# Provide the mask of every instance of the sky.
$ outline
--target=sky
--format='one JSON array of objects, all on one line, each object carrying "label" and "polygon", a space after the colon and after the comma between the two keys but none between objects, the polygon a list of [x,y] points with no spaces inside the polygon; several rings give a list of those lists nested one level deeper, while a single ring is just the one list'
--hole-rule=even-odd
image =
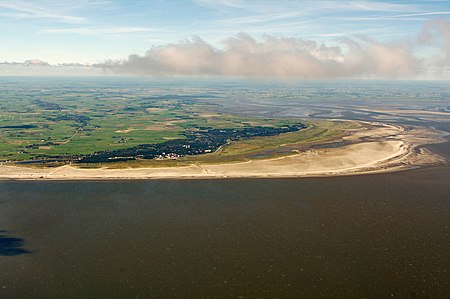
[{"label": "sky", "polygon": [[134,1],[114,0],[76,0],[42,1],[20,0],[8,1],[0,0],[0,74],[82,74],[193,75],[305,78],[365,77],[372,78],[446,78],[450,67],[450,1],[356,1],[298,0],[294,1],[234,0],[138,0]]}]

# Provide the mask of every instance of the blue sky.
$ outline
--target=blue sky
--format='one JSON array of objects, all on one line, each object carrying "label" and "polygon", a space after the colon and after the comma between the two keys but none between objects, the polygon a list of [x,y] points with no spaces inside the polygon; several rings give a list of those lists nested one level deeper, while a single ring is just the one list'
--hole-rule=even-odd
[{"label": "blue sky", "polygon": [[363,35],[381,41],[414,38],[426,20],[437,18],[450,19],[450,1],[334,1],[254,1],[226,0],[158,1],[88,0],[32,1],[19,0],[9,1],[0,0],[0,61],[23,61],[34,57],[52,63],[74,62],[83,63],[94,63],[109,59],[123,58],[132,53],[142,54],[152,46],[176,42],[196,35],[215,46],[220,47],[223,40],[240,32],[245,32],[256,38],[266,34],[289,37],[297,37],[311,40],[324,41],[329,44],[342,37]]},{"label": "blue sky", "polygon": [[[193,75],[316,78],[358,77],[399,78],[429,77],[442,79],[450,77],[450,1],[435,0],[421,1],[381,1],[359,0],[345,1],[311,0],[279,0],[275,1],[253,0],[138,0],[134,1],[116,0],[16,0],[12,1],[0,0],[0,75],[23,74],[40,74],[55,73],[56,68],[34,69],[43,61],[57,67],[60,74],[115,73],[142,75]],[[90,70],[74,64],[88,65]]]}]

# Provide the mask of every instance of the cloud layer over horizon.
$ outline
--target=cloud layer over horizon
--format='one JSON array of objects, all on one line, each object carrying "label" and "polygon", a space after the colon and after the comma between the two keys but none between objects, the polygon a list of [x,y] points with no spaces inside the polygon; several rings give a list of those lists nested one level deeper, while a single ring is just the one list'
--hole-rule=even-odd
[{"label": "cloud layer over horizon", "polygon": [[[445,72],[450,63],[450,23],[444,19],[425,22],[422,32],[418,34],[417,40],[390,42],[378,42],[367,37],[351,38],[342,38],[336,41],[336,46],[329,46],[324,43],[298,38],[282,37],[267,35],[261,40],[257,40],[251,36],[243,33],[225,40],[223,48],[217,48],[197,37],[179,42],[150,48],[144,55],[134,54],[123,60],[111,60],[94,66],[125,74],[160,76],[177,75],[192,76],[239,76],[257,78],[297,78],[316,79],[364,77],[369,78],[415,78],[431,70],[435,72]],[[428,51],[423,57],[415,53],[423,47]]]},{"label": "cloud layer over horizon", "polygon": [[134,54],[123,60],[108,61],[95,66],[126,74],[163,76],[172,75],[217,76],[238,76],[260,78],[335,78],[339,77],[370,76],[393,77],[414,75],[417,67],[417,60],[405,45],[379,43],[369,39],[341,39],[337,46],[328,46],[323,43],[298,38],[282,37],[267,35],[262,40],[258,40],[247,34],[242,33],[224,41],[224,48],[217,48],[197,37],[168,45],[153,47],[143,55]]},{"label": "cloud layer over horizon", "polygon": [[221,76],[269,79],[323,79],[346,78],[391,78],[410,79],[426,77],[436,79],[447,78],[450,65],[450,23],[445,19],[426,21],[415,39],[391,42],[379,42],[366,36],[336,39],[332,44],[299,38],[268,35],[258,39],[248,34],[242,33],[224,40],[221,48],[216,47],[197,36],[175,43],[152,47],[143,55],[133,54],[122,60],[109,60],[96,64],[66,63],[55,65],[36,59],[26,61],[22,63],[0,63],[0,67],[40,67],[49,69],[59,69],[68,68],[81,70],[83,74],[88,74],[91,68],[93,74],[116,74],[150,76]]}]

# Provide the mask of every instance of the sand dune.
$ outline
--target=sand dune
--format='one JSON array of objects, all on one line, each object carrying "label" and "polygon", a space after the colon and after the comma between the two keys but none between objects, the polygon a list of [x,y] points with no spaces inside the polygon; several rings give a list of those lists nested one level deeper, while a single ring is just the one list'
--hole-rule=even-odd
[{"label": "sand dune", "polygon": [[276,158],[235,163],[221,164],[197,164],[183,167],[110,169],[101,168],[97,169],[83,169],[68,165],[55,168],[37,168],[0,165],[0,179],[53,179],[57,180],[80,179],[94,180],[101,179],[152,179],[175,178],[233,178],[256,177],[299,177],[344,175],[394,171],[436,163],[442,163],[443,159],[419,147],[422,145],[442,141],[442,136],[441,132],[420,128],[408,128],[397,126],[381,124],[370,124],[370,127],[366,124],[362,129],[355,130],[343,139],[353,144],[334,148],[309,149],[292,155]]}]

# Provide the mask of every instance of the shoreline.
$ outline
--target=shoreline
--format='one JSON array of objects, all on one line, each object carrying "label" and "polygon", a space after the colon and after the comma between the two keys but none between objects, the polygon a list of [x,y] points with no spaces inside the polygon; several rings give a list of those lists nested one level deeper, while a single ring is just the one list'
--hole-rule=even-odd
[{"label": "shoreline", "polygon": [[228,179],[251,178],[290,178],[313,177],[327,177],[395,172],[425,166],[445,163],[445,159],[422,147],[428,144],[444,142],[443,132],[420,127],[403,126],[375,123],[360,122],[371,126],[353,130],[350,135],[343,137],[342,141],[347,141],[351,144],[338,147],[325,147],[318,149],[309,149],[285,156],[265,159],[257,159],[241,162],[209,164],[192,164],[188,166],[171,167],[115,168],[96,168],[92,169],[78,168],[71,165],[66,165],[53,168],[36,168],[20,166],[0,165],[0,180],[40,180],[73,181],[134,180],[185,179]]}]

